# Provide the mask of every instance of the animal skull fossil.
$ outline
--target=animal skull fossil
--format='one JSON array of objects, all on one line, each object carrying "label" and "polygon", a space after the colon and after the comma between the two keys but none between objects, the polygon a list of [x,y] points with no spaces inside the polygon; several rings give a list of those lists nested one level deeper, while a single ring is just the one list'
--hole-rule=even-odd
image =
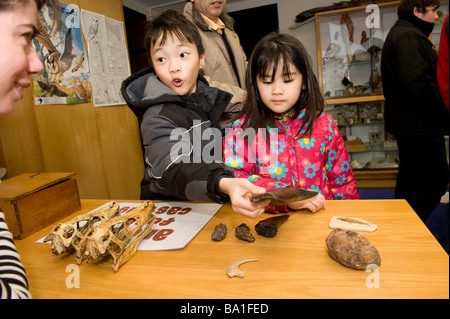
[{"label": "animal skull fossil", "polygon": [[131,259],[137,250],[140,243],[143,239],[150,231],[156,219],[152,212],[154,205],[151,201],[146,201],[137,208],[123,215],[115,217],[95,228],[93,232],[87,237],[85,256],[90,261],[99,259],[109,254],[113,257],[113,269],[116,273],[120,267]]},{"label": "animal skull fossil", "polygon": [[44,238],[43,242],[51,242],[51,250],[53,255],[59,255],[73,250],[74,248],[77,252],[77,261],[80,265],[82,259],[79,260],[78,255],[83,256],[84,242],[91,231],[96,227],[98,223],[102,224],[106,221],[117,215],[120,206],[115,202],[110,202],[91,212],[80,215],[64,223],[57,224],[49,234]]}]

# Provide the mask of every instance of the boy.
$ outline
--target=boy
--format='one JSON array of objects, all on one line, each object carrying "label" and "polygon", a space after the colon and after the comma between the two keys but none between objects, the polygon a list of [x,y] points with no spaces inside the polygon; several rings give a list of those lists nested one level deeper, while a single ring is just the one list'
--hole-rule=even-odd
[{"label": "boy", "polygon": [[[141,199],[175,199],[214,202],[223,203],[230,199],[234,211],[252,217],[257,217],[262,213],[267,202],[253,203],[249,201],[247,194],[265,192],[264,188],[258,187],[243,179],[234,178],[234,172],[222,163],[211,162],[206,163],[202,157],[204,148],[212,141],[203,141],[204,132],[220,131],[219,119],[232,97],[231,94],[209,86],[207,82],[198,72],[204,64],[205,54],[200,36],[194,24],[181,14],[175,11],[170,10],[163,13],[149,24],[144,42],[151,66],[131,76],[123,82],[121,91],[128,105],[138,118],[140,125],[145,161],[145,175],[141,185]],[[209,154],[213,158],[221,158],[222,154]],[[221,152],[222,139],[216,141]]]}]

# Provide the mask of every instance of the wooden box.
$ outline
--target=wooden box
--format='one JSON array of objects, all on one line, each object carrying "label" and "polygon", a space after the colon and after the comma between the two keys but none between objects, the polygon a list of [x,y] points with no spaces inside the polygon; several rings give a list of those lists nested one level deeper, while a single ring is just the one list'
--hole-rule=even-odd
[{"label": "wooden box", "polygon": [[0,210],[4,212],[6,222],[10,231],[15,239],[22,239],[44,228],[81,209],[81,205],[76,180],[73,173],[40,173],[36,174],[22,174],[0,182]]}]

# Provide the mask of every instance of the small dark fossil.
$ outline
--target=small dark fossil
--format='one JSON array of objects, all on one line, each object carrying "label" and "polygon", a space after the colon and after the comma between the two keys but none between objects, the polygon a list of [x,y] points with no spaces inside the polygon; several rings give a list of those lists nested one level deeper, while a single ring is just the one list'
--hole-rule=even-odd
[{"label": "small dark fossil", "polygon": [[255,240],[254,236],[251,234],[250,229],[245,223],[242,223],[242,224],[235,228],[235,236],[239,239],[249,242],[254,242]]},{"label": "small dark fossil", "polygon": [[265,219],[260,221],[255,225],[255,229],[258,234],[265,237],[270,238],[271,238],[275,237],[278,231],[278,229],[284,221],[285,222],[289,217],[289,215],[285,214],[287,215],[281,215]]},{"label": "small dark fossil", "polygon": [[225,224],[221,223],[218,225],[216,225],[214,230],[212,234],[211,235],[211,239],[214,241],[221,241],[226,237],[227,231],[227,227]]}]

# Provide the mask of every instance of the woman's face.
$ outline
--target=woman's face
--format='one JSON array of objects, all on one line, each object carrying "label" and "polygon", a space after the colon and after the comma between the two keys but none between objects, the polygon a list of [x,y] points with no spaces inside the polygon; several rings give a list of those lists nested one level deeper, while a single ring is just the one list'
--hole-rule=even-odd
[{"label": "woman's face", "polygon": [[420,12],[417,7],[414,7],[414,15],[419,18],[425,21],[430,23],[434,23],[439,17],[437,14],[437,11],[438,7],[436,6],[428,6],[425,8],[425,12]]},{"label": "woman's face", "polygon": [[30,1],[26,4],[17,6],[13,9],[4,11],[0,11],[0,45],[2,49],[0,56],[0,115],[10,114],[14,108],[14,102],[23,98],[23,89],[29,87],[31,83],[30,75],[36,73],[42,72],[43,66],[32,46],[32,40],[36,32],[38,12],[35,1]]}]

